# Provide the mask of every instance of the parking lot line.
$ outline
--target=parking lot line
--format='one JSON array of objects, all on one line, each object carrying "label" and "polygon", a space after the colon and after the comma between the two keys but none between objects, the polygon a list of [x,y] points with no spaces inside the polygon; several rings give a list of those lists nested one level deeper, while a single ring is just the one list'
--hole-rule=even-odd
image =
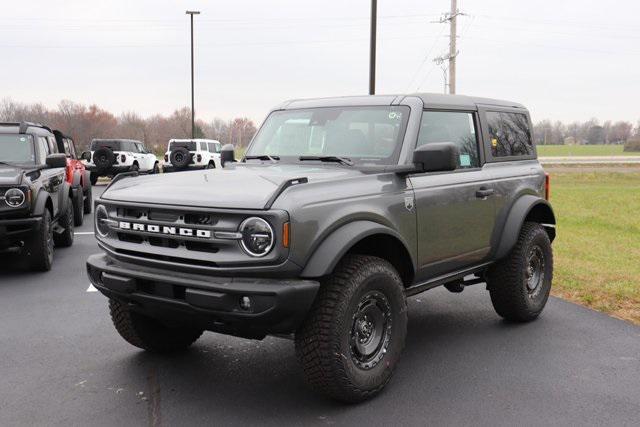
[{"label": "parking lot line", "polygon": [[78,235],[94,235],[94,232],[76,232],[73,234]]},{"label": "parking lot line", "polygon": [[86,291],[87,292],[98,292],[98,290],[91,284],[90,284]]}]

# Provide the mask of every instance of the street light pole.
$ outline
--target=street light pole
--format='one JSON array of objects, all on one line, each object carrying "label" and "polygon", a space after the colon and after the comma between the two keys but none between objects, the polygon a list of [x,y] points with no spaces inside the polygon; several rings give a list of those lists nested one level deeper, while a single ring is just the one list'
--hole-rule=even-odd
[{"label": "street light pole", "polygon": [[375,95],[375,84],[376,62],[376,37],[377,15],[377,0],[371,0],[371,13],[370,36],[370,49],[369,84],[369,95]]},{"label": "street light pole", "polygon": [[190,15],[191,33],[191,120],[192,138],[195,138],[195,122],[194,99],[194,45],[193,20],[193,16],[201,13],[198,11],[186,11],[186,14]]}]

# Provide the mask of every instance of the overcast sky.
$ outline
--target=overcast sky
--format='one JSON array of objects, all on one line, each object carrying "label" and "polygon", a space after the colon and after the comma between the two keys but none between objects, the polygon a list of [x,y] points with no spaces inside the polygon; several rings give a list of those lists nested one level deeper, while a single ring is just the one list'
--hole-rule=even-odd
[{"label": "overcast sky", "polygon": [[[233,1],[83,0],[0,0],[0,58],[0,97],[22,102],[40,102],[52,108],[62,99],[98,105],[113,112],[136,111],[145,116],[168,112],[190,103],[189,24],[186,8],[203,12],[195,18],[196,64],[196,117],[206,120],[245,115],[260,122],[270,107],[288,98],[365,94],[368,89],[368,50],[369,0],[237,0]],[[640,114],[640,2],[636,0],[543,0],[533,1],[459,0],[460,10],[468,15],[459,19],[458,93],[507,99],[523,103],[529,107],[534,119],[585,120],[591,118],[638,121]],[[379,37],[377,93],[442,92],[443,72],[432,60],[448,50],[448,26],[432,22],[450,8],[450,0],[379,0]]]}]

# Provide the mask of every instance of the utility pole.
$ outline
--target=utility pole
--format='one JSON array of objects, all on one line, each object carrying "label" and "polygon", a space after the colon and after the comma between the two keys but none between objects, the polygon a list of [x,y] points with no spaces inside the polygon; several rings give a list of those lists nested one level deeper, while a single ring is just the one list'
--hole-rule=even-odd
[{"label": "utility pole", "polygon": [[193,19],[194,15],[198,15],[201,13],[198,11],[186,11],[186,14],[190,15],[191,33],[191,120],[192,138],[195,138],[195,122],[194,99],[194,40],[193,23]]},{"label": "utility pole", "polygon": [[449,62],[449,88],[450,94],[456,94],[456,58],[457,54],[456,47],[456,40],[457,36],[456,32],[457,28],[456,27],[457,21],[456,19],[458,11],[457,8],[457,0],[451,0],[450,23],[450,39]]},{"label": "utility pole", "polygon": [[375,84],[376,62],[376,49],[377,5],[377,0],[371,0],[371,13],[370,36],[370,53],[369,76],[369,95],[375,95]]},{"label": "utility pole", "polygon": [[456,94],[456,58],[459,52],[458,52],[456,47],[457,35],[457,15],[465,15],[457,10],[457,0],[451,0],[451,8],[449,13],[445,13],[443,17],[441,17],[439,21],[433,21],[436,23],[449,23],[450,27],[450,36],[449,50],[448,54],[439,57],[434,59],[434,62],[439,65],[443,64],[443,63],[448,60],[449,81],[448,85],[450,94]]}]

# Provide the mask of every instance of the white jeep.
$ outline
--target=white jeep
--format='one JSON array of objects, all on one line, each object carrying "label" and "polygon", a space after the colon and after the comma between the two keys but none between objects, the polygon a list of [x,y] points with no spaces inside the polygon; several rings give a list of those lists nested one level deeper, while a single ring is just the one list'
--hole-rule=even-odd
[{"label": "white jeep", "polygon": [[165,153],[163,170],[166,172],[191,169],[211,169],[221,167],[220,153],[221,151],[221,144],[218,140],[204,139],[171,139],[168,144],[167,152]]},{"label": "white jeep", "polygon": [[95,184],[100,176],[105,176],[112,177],[122,172],[135,171],[154,174],[159,172],[159,163],[155,155],[147,150],[142,142],[136,140],[120,139],[93,139],[90,146],[90,152],[85,152],[81,155],[86,167],[91,173],[90,178],[92,184]]}]

